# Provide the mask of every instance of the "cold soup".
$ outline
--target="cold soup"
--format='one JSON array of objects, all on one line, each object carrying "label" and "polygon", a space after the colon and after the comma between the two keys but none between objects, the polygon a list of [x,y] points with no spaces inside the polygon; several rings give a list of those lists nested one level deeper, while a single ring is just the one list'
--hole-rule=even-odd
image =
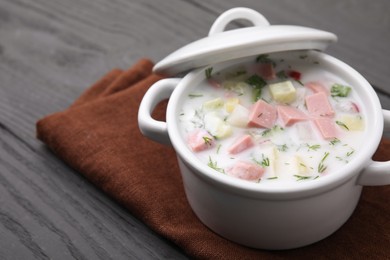
[{"label": "cold soup", "polygon": [[183,137],[189,147],[203,163],[214,170],[216,174],[222,174],[261,184],[272,182],[297,182],[313,180],[327,175],[349,163],[362,145],[362,137],[365,131],[365,115],[361,100],[352,86],[336,75],[326,71],[316,59],[310,56],[310,52],[302,51],[258,55],[252,62],[240,64],[222,71],[214,71],[212,66],[205,69],[203,82],[189,93],[178,116]]}]

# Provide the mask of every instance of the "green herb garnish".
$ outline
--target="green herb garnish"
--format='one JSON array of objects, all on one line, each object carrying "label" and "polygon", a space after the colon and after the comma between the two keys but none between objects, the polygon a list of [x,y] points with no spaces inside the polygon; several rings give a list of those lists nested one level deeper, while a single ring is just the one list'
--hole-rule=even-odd
[{"label": "green herb garnish", "polygon": [[221,148],[222,145],[220,143],[217,147],[216,153],[219,154],[219,152]]},{"label": "green herb garnish", "polygon": [[209,161],[207,165],[211,168],[221,173],[224,173],[224,169],[223,168],[219,168],[217,165],[217,161],[213,161],[211,157],[209,155]]},{"label": "green herb garnish", "polygon": [[308,152],[309,151],[311,150],[316,151],[321,148],[321,145],[317,144],[313,145],[306,144],[308,148]]},{"label": "green herb garnish", "polygon": [[240,70],[236,72],[235,76],[239,76],[244,75],[247,73],[245,70]]},{"label": "green herb garnish", "polygon": [[303,82],[297,79],[293,79],[302,86],[304,86]]},{"label": "green herb garnish", "polygon": [[349,129],[346,124],[340,121],[336,121],[336,124],[344,128],[349,131]]},{"label": "green herb garnish", "polygon": [[253,89],[253,99],[255,102],[261,98],[261,94],[262,88],[266,86],[266,84],[267,84],[265,80],[259,76],[255,74],[252,75],[244,82],[250,85]]},{"label": "green herb garnish", "polygon": [[311,178],[311,176],[305,176],[299,175],[295,175],[293,176],[297,178],[297,181],[306,180]]},{"label": "green herb garnish", "polygon": [[276,176],[272,177],[267,178],[267,180],[274,180],[279,178]]},{"label": "green herb garnish", "polygon": [[212,138],[205,136],[202,137],[206,145],[207,145],[211,146],[212,144]]},{"label": "green herb garnish", "polygon": [[281,145],[278,145],[277,148],[278,150],[284,152],[288,150],[288,146],[285,144]]},{"label": "green herb garnish", "polygon": [[334,97],[347,97],[349,94],[351,90],[351,87],[342,85],[340,84],[334,84],[331,88],[331,96]]},{"label": "green herb garnish", "polygon": [[318,166],[318,171],[319,173],[323,173],[326,169],[327,167],[322,163],[321,162]]},{"label": "green herb garnish", "polygon": [[192,118],[191,123],[193,123],[196,128],[203,128],[204,126],[204,115],[203,110],[199,109],[196,109]]},{"label": "green herb garnish", "polygon": [[203,94],[198,94],[192,93],[188,95],[191,99],[192,98],[203,97]]},{"label": "green herb garnish", "polygon": [[331,145],[337,145],[335,144],[342,142],[337,138],[332,139],[329,143]]},{"label": "green herb garnish", "polygon": [[317,169],[319,173],[323,173],[327,168],[328,167],[324,165],[324,162],[329,155],[329,152],[326,152],[318,165],[318,169]]},{"label": "green herb garnish", "polygon": [[265,137],[270,136],[271,134],[281,131],[285,130],[284,129],[284,128],[278,125],[276,125],[272,127],[272,128],[264,130],[261,134],[264,138]]},{"label": "green herb garnish", "polygon": [[270,166],[270,162],[269,158],[264,156],[264,154],[262,154],[262,160],[260,161],[254,158],[253,157],[253,161],[257,164],[261,166],[266,167]]},{"label": "green herb garnish", "polygon": [[207,79],[210,79],[211,77],[212,72],[213,68],[214,67],[208,67],[210,68],[206,68],[205,71],[205,75]]},{"label": "green herb garnish", "polygon": [[277,78],[282,79],[286,79],[289,77],[285,74],[287,73],[283,70],[276,73]]},{"label": "green herb garnish", "polygon": [[267,167],[270,166],[270,161],[268,157],[264,157],[264,154],[263,156],[263,160],[262,158],[261,164],[263,167]]},{"label": "green herb garnish", "polygon": [[262,54],[256,57],[256,62],[265,63],[272,63],[274,62],[270,59],[268,54]]},{"label": "green herb garnish", "polygon": [[262,134],[263,137],[268,136],[270,135],[271,131],[271,129],[267,129],[263,131]]}]

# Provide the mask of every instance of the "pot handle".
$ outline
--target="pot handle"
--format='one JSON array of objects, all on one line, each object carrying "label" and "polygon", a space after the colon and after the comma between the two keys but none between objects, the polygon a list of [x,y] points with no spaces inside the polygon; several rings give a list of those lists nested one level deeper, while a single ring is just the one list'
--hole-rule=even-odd
[{"label": "pot handle", "polygon": [[[370,165],[364,169],[361,173],[357,182],[360,185],[369,186],[390,185],[390,161],[382,162],[371,161]],[[390,110],[383,110],[384,124],[384,131],[386,132],[390,131]]]},{"label": "pot handle", "polygon": [[157,142],[164,144],[171,144],[167,129],[167,125],[166,122],[158,121],[152,118],[151,114],[158,103],[165,99],[170,97],[173,91],[180,81],[180,78],[172,78],[170,79],[164,79],[157,82],[151,86],[145,94],[141,102],[138,113],[138,123],[141,133],[145,136]]},{"label": "pot handle", "polygon": [[241,7],[236,7],[238,8],[233,8],[226,11],[219,16],[215,21],[210,29],[208,36],[223,32],[228,24],[234,20],[242,19],[247,20],[253,24],[255,26],[269,26],[270,24],[266,18],[263,15],[252,9]]}]

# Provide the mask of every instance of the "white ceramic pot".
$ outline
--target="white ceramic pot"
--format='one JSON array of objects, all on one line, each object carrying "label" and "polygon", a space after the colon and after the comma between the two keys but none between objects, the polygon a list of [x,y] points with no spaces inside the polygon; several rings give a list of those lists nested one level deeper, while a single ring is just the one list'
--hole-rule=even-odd
[{"label": "white ceramic pot", "polygon": [[[359,200],[363,185],[390,185],[390,162],[375,162],[371,159],[379,144],[383,131],[390,130],[390,111],[382,110],[377,95],[368,82],[355,70],[340,60],[318,51],[312,50],[308,53],[316,58],[323,67],[349,82],[360,97],[364,97],[368,129],[364,137],[364,149],[357,152],[354,159],[341,169],[323,178],[288,187],[264,186],[219,174],[200,161],[187,146],[180,133],[178,117],[184,99],[204,78],[204,67],[192,70],[182,78],[172,78],[159,81],[150,88],[141,102],[138,119],[141,132],[146,136],[158,142],[172,145],[176,151],[187,198],[191,207],[200,220],[213,231],[228,239],[250,247],[266,249],[288,249],[308,245],[329,236],[345,223],[353,212]],[[247,30],[261,30],[266,34],[271,34],[270,40],[258,39],[253,40],[254,52],[247,52],[248,42],[243,51],[230,47],[225,49],[233,59],[223,63],[220,51],[210,50],[207,55],[201,53],[206,59],[199,59],[195,52],[191,53],[193,46],[183,48],[156,65],[156,70],[173,73],[199,66],[206,66],[214,60],[213,71],[217,72],[238,63],[253,60],[253,55],[257,54],[294,49],[324,49],[326,44],[335,40],[334,36],[323,32],[311,31],[305,36],[288,36],[285,44],[286,32],[281,39],[275,40],[280,32],[291,27],[271,29],[264,17],[253,10],[242,8],[237,8],[228,11],[219,17],[211,28],[209,36],[220,34],[214,44],[218,44],[218,38],[231,36],[222,36],[226,24],[235,19],[249,19],[255,26]],[[151,112],[158,103],[165,98],[169,98],[165,122],[157,121],[151,117]],[[307,28],[295,27],[296,31],[302,30],[302,34],[307,33]],[[272,43],[273,49],[263,45],[264,41]],[[318,34],[318,41],[307,40]]]}]

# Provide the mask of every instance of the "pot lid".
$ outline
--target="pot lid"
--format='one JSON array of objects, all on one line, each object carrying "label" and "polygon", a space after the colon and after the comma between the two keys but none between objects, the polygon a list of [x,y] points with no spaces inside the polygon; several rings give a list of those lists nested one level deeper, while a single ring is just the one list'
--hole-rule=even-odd
[{"label": "pot lid", "polygon": [[[337,41],[337,36],[332,33],[316,29],[306,27],[289,25],[270,25],[266,18],[259,13],[251,9],[239,7],[228,10],[219,16],[213,24],[207,37],[201,39],[184,46],[172,53],[156,64],[153,68],[154,72],[165,74],[171,76],[197,68],[206,66],[229,60],[245,57],[268,53],[292,50],[304,50],[313,49],[322,51],[332,42]],[[247,20],[255,26],[225,31],[226,26],[231,22],[239,19]]]}]

